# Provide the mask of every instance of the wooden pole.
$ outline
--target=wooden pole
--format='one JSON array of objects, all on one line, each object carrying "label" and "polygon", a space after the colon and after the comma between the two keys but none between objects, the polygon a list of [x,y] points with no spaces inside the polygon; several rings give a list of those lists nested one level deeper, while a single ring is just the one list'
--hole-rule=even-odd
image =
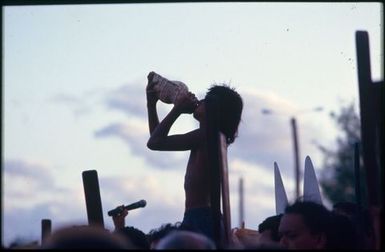
[{"label": "wooden pole", "polygon": [[298,140],[297,127],[296,120],[293,116],[290,121],[291,122],[292,134],[293,138],[294,156],[295,165],[294,169],[295,175],[295,200],[299,198],[300,194],[300,173],[299,154]]},{"label": "wooden pole", "polygon": [[83,183],[87,212],[88,222],[90,226],[93,225],[100,226],[104,229],[104,224],[102,206],[98,179],[97,170],[88,170],[82,172]]},{"label": "wooden pole", "polygon": [[205,98],[206,112],[206,138],[208,158],[208,167],[210,179],[210,194],[211,208],[213,220],[213,239],[216,244],[217,248],[222,248],[221,237],[221,215],[220,198],[221,194],[220,189],[220,176],[219,147],[219,140],[218,113],[218,104],[216,96],[209,96]]},{"label": "wooden pole", "polygon": [[230,209],[229,190],[228,170],[227,153],[227,144],[225,135],[223,133],[219,133],[219,160],[221,177],[222,201],[223,216],[224,226],[224,231],[223,240],[225,247],[229,243],[231,234],[231,213]]},{"label": "wooden pole", "polygon": [[51,220],[49,219],[42,219],[41,224],[41,231],[42,229],[41,237],[41,244],[42,246],[45,245],[47,239],[51,234],[52,227]]},{"label": "wooden pole", "polygon": [[355,184],[355,191],[356,201],[357,205],[361,208],[362,207],[361,192],[361,185],[360,166],[360,162],[359,147],[359,143],[355,143],[354,146],[354,166]]},{"label": "wooden pole", "polygon": [[379,191],[380,178],[379,169],[380,150],[378,142],[380,137],[380,125],[378,117],[383,117],[384,115],[379,114],[380,110],[380,92],[376,92],[376,87],[373,83],[371,77],[369,42],[368,32],[364,31],[357,31],[355,35],[356,37],[356,42],[357,64],[359,88],[361,124],[361,132],[362,144],[364,167],[366,171],[366,175],[368,194],[368,200],[369,206],[379,206],[380,202]]},{"label": "wooden pole", "polygon": [[240,228],[244,228],[245,221],[244,214],[244,187],[243,178],[240,178],[239,183],[239,226]]}]

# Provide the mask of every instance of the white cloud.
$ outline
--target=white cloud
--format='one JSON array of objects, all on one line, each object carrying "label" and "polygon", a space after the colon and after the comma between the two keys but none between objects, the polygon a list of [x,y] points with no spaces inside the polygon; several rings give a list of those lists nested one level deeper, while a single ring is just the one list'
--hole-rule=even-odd
[{"label": "white cloud", "polygon": [[5,174],[12,176],[16,176],[31,177],[38,180],[42,183],[50,183],[52,179],[51,175],[49,168],[48,169],[49,164],[41,161],[27,160],[14,159],[10,160],[3,160],[3,170]]},{"label": "white cloud", "polygon": [[78,188],[61,188],[56,186],[52,170],[52,165],[47,163],[22,159],[15,159],[11,160],[4,160],[3,165],[4,169],[3,178],[4,184],[3,197],[3,239],[6,245],[17,237],[24,236],[35,239],[40,239],[37,235],[41,233],[40,221],[43,219],[52,219],[56,222],[64,221],[70,218],[75,219],[80,219],[80,214],[79,207],[84,204],[79,196],[83,192]]},{"label": "white cloud", "polygon": [[91,100],[89,95],[86,100],[84,96],[83,99],[81,96],[69,94],[61,93],[59,93],[48,99],[49,102],[59,103],[69,107],[72,111],[75,116],[76,117],[89,114],[92,110],[90,105],[87,101]]},{"label": "white cloud", "polygon": [[123,85],[114,90],[110,91],[106,96],[106,104],[110,109],[114,109],[119,110],[125,113],[130,116],[134,115],[135,116],[145,119],[147,114],[146,105],[145,89],[140,85]]},{"label": "white cloud", "polygon": [[[239,136],[234,143],[229,148],[229,152],[232,156],[263,167],[271,167],[274,161],[280,161],[286,163],[291,162],[292,145],[292,141],[288,117],[263,115],[261,112],[263,108],[273,108],[278,111],[291,110],[294,106],[285,100],[274,95],[262,93],[256,91],[248,90],[242,93],[244,104],[244,109],[241,123],[239,127]],[[286,113],[290,116],[290,112]]]},{"label": "white cloud", "polygon": [[162,169],[174,169],[186,166],[187,159],[186,158],[187,152],[168,152],[152,151],[148,149],[146,144],[148,140],[148,130],[146,123],[139,121],[131,120],[127,123],[114,123],[107,126],[95,132],[95,137],[101,138],[114,136],[124,141],[130,149],[134,155],[137,155],[145,159],[151,167]]},{"label": "white cloud", "polygon": [[[4,160],[3,164],[4,204],[4,211],[13,211],[13,208],[30,206],[31,204],[35,204],[42,201],[45,197],[49,197],[47,192],[47,188],[54,188],[53,177],[48,165],[44,163],[36,161],[16,159]],[[38,193],[39,197],[35,197]]]}]

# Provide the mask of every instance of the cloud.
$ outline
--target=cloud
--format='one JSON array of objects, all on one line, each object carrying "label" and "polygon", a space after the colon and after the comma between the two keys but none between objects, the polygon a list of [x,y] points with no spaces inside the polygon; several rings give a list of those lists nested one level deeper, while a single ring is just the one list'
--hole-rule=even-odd
[{"label": "cloud", "polygon": [[295,106],[282,99],[274,95],[253,91],[249,91],[242,94],[244,102],[244,109],[241,122],[239,128],[239,136],[234,143],[229,148],[229,153],[237,158],[266,167],[271,167],[274,161],[280,161],[284,163],[291,161],[292,145],[292,141],[288,117],[270,116],[261,114],[261,110],[265,108],[273,108],[290,116],[290,110]]},{"label": "cloud", "polygon": [[[66,105],[73,110],[76,116],[84,115],[82,112],[91,112],[91,106],[94,98],[101,101],[108,109],[124,113],[127,117],[124,121],[112,122],[94,131],[94,137],[99,138],[115,137],[123,141],[133,154],[141,158],[152,167],[162,169],[179,169],[186,166],[188,156],[188,152],[169,152],[151,151],[145,146],[148,139],[148,134],[147,111],[146,105],[145,90],[142,85],[132,84],[125,84],[113,89],[97,89],[85,92],[79,95],[66,94],[62,93],[50,98],[51,102],[61,103]],[[168,104],[159,103],[157,107],[158,109],[159,118],[163,117],[168,109]],[[186,128],[186,124],[178,122],[173,126],[171,132],[182,127]]]},{"label": "cloud", "polygon": [[[147,115],[145,91],[144,87],[135,83],[127,83],[119,86],[113,89],[99,88],[86,91],[80,94],[59,93],[49,98],[48,101],[53,103],[62,104],[68,107],[77,116],[85,115],[91,113],[93,106],[102,105],[106,107],[107,109],[121,112],[131,117],[134,116],[147,121]],[[161,113],[164,113],[164,108],[161,104],[158,108]]]},{"label": "cloud", "polygon": [[55,222],[68,219],[69,217],[74,218],[79,218],[79,206],[83,205],[84,200],[77,196],[82,194],[78,187],[72,188],[66,188],[58,187],[55,182],[55,178],[52,172],[52,165],[43,162],[24,159],[3,160],[3,187],[2,194],[3,203],[2,207],[3,219],[3,242],[7,244],[16,238],[21,236],[36,240],[41,239],[36,235],[41,233],[40,223],[41,219],[54,219]]},{"label": "cloud", "polygon": [[[108,109],[119,111],[131,117],[134,116],[147,122],[147,118],[146,95],[144,86],[132,83],[130,84],[125,84],[107,92],[104,97],[104,103]],[[167,110],[166,108],[171,105],[158,102],[158,114],[161,116],[165,114]]]},{"label": "cloud", "polygon": [[[242,117],[242,121],[239,128],[239,136],[234,143],[228,150],[230,156],[236,157],[245,161],[259,165],[268,169],[272,169],[275,160],[283,169],[283,173],[289,167],[293,166],[294,161],[293,144],[292,129],[290,121],[291,115],[295,115],[298,109],[294,104],[273,94],[259,92],[257,91],[248,90],[242,94],[244,101],[244,109]],[[313,125],[310,121],[305,121],[298,127],[301,131],[297,131],[300,153],[304,156],[311,152],[314,153],[315,147],[309,140],[312,136],[322,140],[322,132],[319,125]],[[262,115],[262,109],[269,109],[275,112],[270,115]],[[304,159],[299,161],[302,165]]]},{"label": "cloud", "polygon": [[90,95],[88,93],[86,97],[79,95],[74,95],[62,93],[59,93],[48,99],[49,102],[58,103],[63,104],[72,110],[73,114],[77,117],[85,115],[91,113],[91,106],[88,104],[90,99]]},{"label": "cloud", "polygon": [[94,107],[98,106],[105,103],[101,100],[106,96],[105,94],[109,92],[110,89],[102,88],[94,88],[94,89],[83,91],[85,92],[75,94],[65,93],[58,93],[52,96],[47,99],[48,102],[57,104],[61,104],[65,106],[72,111],[76,118],[77,117],[88,115],[94,111]]},{"label": "cloud", "polygon": [[[7,178],[18,177],[24,179],[28,179],[35,180],[37,186],[44,187],[52,185],[53,178],[51,173],[48,167],[48,165],[41,162],[27,160],[17,159],[12,159],[8,160],[3,160],[3,175]],[[5,178],[5,185],[9,181]]]},{"label": "cloud", "polygon": [[183,167],[185,167],[187,162],[187,152],[166,152],[152,151],[148,149],[146,145],[148,138],[148,134],[147,124],[141,121],[130,120],[127,124],[118,123],[114,123],[96,131],[94,134],[96,138],[110,137],[112,136],[117,137],[125,142],[135,156],[136,155],[142,157],[149,164],[154,168],[165,169],[173,169]]},{"label": "cloud", "polygon": [[146,103],[145,90],[142,86],[138,85],[123,85],[112,91],[108,92],[105,99],[106,104],[108,108],[116,110],[121,111],[130,116],[134,115],[143,119],[145,119],[147,115]]}]

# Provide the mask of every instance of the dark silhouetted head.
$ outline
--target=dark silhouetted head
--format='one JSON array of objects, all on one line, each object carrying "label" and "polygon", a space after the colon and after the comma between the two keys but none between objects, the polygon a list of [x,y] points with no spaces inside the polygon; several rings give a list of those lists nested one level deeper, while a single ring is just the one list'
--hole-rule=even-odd
[{"label": "dark silhouetted head", "polygon": [[271,241],[279,242],[280,239],[278,231],[279,226],[281,218],[284,215],[280,214],[279,215],[271,216],[265,219],[258,227],[258,231],[261,235],[265,233],[265,232],[269,232],[269,237]]},{"label": "dark silhouetted head", "polygon": [[133,248],[131,244],[121,236],[116,234],[111,233],[107,230],[100,227],[84,226],[76,226],[72,227],[68,227],[60,229],[52,234],[47,240],[42,249],[128,249]]},{"label": "dark silhouetted head", "polygon": [[158,242],[172,231],[178,230],[179,227],[181,223],[177,222],[179,223],[174,224],[168,223],[169,224],[164,224],[160,227],[159,228],[150,230],[150,231],[147,236],[150,246],[151,249],[154,249]]},{"label": "dark silhouetted head", "polygon": [[215,85],[211,86],[206,94],[205,99],[212,97],[218,102],[219,115],[219,129],[226,137],[227,143],[229,144],[233,143],[237,135],[238,127],[241,120],[242,111],[243,107],[243,102],[241,97],[235,90],[235,89],[225,84],[220,85]]},{"label": "dark silhouetted head", "polygon": [[129,240],[135,248],[140,249],[150,249],[150,247],[149,242],[145,233],[140,230],[136,228],[131,226],[127,226],[122,229],[117,230],[116,233],[120,234]]},{"label": "dark silhouetted head", "polygon": [[293,204],[286,207],[285,212],[281,219],[279,227],[279,233],[281,237],[280,241],[281,245],[289,249],[326,249],[327,247],[328,232],[330,227],[331,215],[330,211],[323,206],[314,202],[306,201],[302,202],[298,201]]},{"label": "dark silhouetted head", "polygon": [[155,249],[211,249],[215,249],[216,247],[213,241],[204,235],[197,233],[189,231],[173,231],[165,237],[159,241]]}]

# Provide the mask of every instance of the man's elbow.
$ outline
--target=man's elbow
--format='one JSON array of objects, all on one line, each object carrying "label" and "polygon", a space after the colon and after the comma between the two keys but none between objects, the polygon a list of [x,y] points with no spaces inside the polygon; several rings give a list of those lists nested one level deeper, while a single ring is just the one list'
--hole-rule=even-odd
[{"label": "man's elbow", "polygon": [[159,149],[156,147],[158,146],[155,140],[154,140],[150,138],[147,143],[147,147],[151,150],[155,150]]}]

